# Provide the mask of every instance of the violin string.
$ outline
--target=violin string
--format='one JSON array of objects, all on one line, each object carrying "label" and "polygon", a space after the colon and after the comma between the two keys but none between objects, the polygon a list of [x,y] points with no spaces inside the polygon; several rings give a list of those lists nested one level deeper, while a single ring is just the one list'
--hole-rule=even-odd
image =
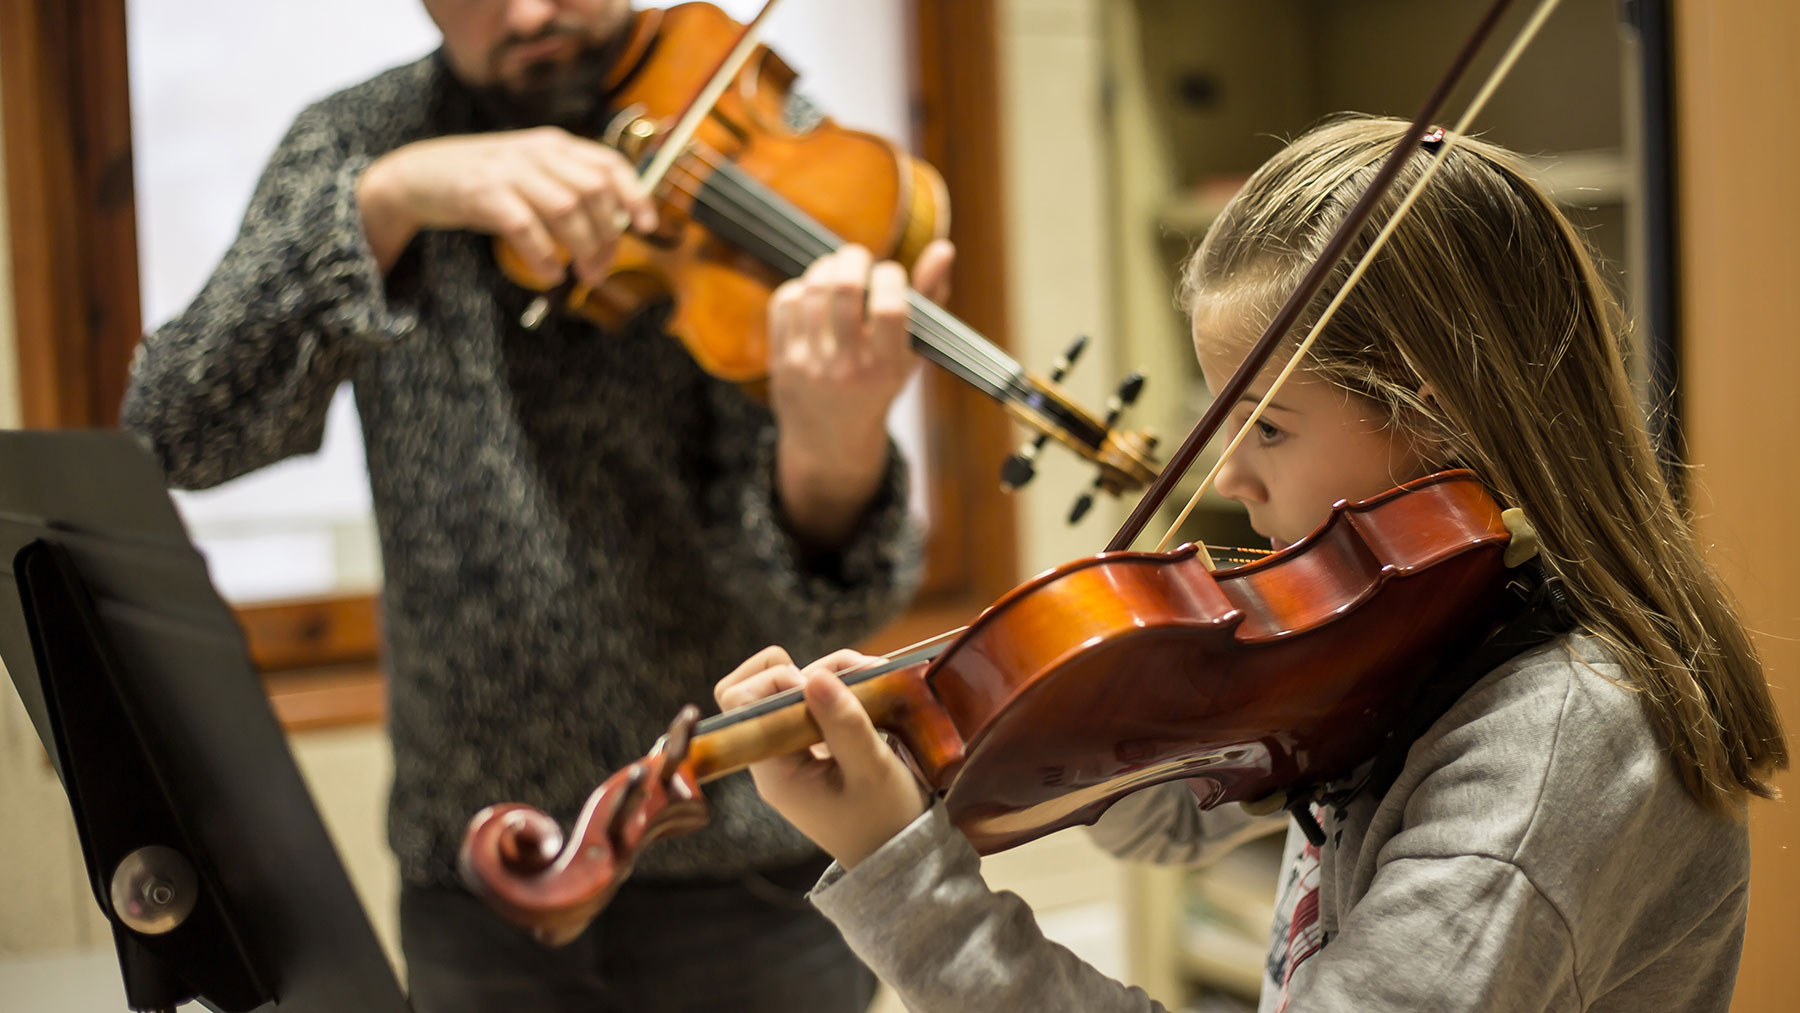
[{"label": "violin string", "polygon": [[761,10],[743,29],[738,38],[719,65],[708,77],[699,92],[682,113],[676,124],[664,138],[662,148],[654,154],[640,181],[645,190],[653,192],[663,176],[681,154],[730,84],[735,79],[759,44],[758,40],[763,25],[780,0],[765,0]]},{"label": "violin string", "polygon": [[[931,660],[941,654],[928,648],[949,640],[970,628],[965,625],[926,638],[908,646],[887,652],[885,656],[856,668],[836,673],[845,686],[854,686],[872,677]],[[696,736],[706,734],[804,702],[800,687],[781,691],[701,721],[694,731]]]},{"label": "violin string", "polygon": [[[1034,386],[1018,363],[961,321],[915,291],[908,290],[915,326],[930,332],[926,335],[937,347],[949,351],[966,364],[987,364],[990,380],[997,386],[996,396],[1004,397],[1013,386]],[[740,194],[739,204],[756,204],[751,211],[765,227],[779,228],[789,224],[811,243],[813,256],[836,249],[841,240],[796,209],[785,208],[775,203],[776,195],[763,193],[757,181],[745,175],[717,152],[697,144],[690,156],[715,170],[716,177],[725,181]]]},{"label": "violin string", "polygon": [[1442,143],[1418,179],[1370,244],[1242,426],[1237,431],[1196,489],[1186,506],[1159,542],[1156,551],[1163,551],[1213,483],[1227,461],[1258,421],[1281,387],[1294,371],[1416,201],[1455,147],[1456,137],[1464,134],[1560,1],[1543,0],[1491,72],[1452,130],[1444,135]]},{"label": "violin string", "polygon": [[[1036,380],[1026,375],[1021,366],[944,309],[910,288],[911,328],[929,350],[952,357],[939,363],[996,400],[1020,406],[1024,421],[1031,427],[1088,449],[1087,457],[1097,453],[1106,439],[1106,428],[1077,408],[1066,407]],[[805,258],[789,253],[792,271],[809,262],[814,251],[835,249],[840,240],[797,210],[784,207],[760,192],[760,184],[714,154],[699,150],[691,153],[696,160],[715,169],[704,182],[690,170],[694,188],[685,190],[703,205],[736,221],[739,215],[753,219],[761,234],[778,236],[791,246],[807,250]]]},{"label": "violin string", "polygon": [[[837,248],[842,241],[796,209],[780,207],[771,195],[716,152],[696,142],[686,155],[715,170],[704,182],[689,170],[701,187],[690,195],[714,210],[726,210],[707,200],[708,191],[716,192],[765,233],[780,236],[789,242],[788,256],[802,268],[816,258]],[[908,292],[917,326],[932,332],[924,336],[971,368],[985,369],[989,381],[1004,391],[1024,376],[1018,363],[932,302],[914,292]]]},{"label": "violin string", "polygon": [[1247,565],[1276,554],[1274,550],[1232,546],[1214,545],[1202,542],[1196,544],[1196,549],[1205,554],[1207,559],[1213,563],[1207,569],[1212,570],[1219,569],[1216,560],[1222,560],[1227,564],[1227,568]]},{"label": "violin string", "polygon": [[[808,237],[787,227],[788,223],[754,221],[752,209],[744,206],[741,197],[728,191],[727,187],[711,179],[715,173],[704,176],[683,163],[679,167],[691,185],[682,190],[699,205],[723,213],[735,224],[757,226],[757,237],[771,245],[773,255],[786,259],[787,263],[769,265],[792,277],[818,256],[831,251],[818,248]],[[690,151],[687,157],[694,158],[695,154]]]},{"label": "violin string", "polygon": [[[680,177],[672,170],[668,181],[671,187],[693,199],[696,204],[721,213],[738,225],[748,213],[742,209],[734,212],[735,203],[717,187],[709,187],[709,181],[696,173],[685,165],[677,164]],[[778,227],[760,229],[757,237],[771,248],[768,252],[774,256],[785,259],[787,263],[770,265],[785,274],[792,273],[791,264],[806,264],[814,257],[804,240]],[[679,178],[684,178],[690,182],[686,187],[677,183]],[[721,201],[731,202],[732,207],[722,206]]]},{"label": "violin string", "polygon": [[[773,254],[788,259],[788,265],[771,265],[787,273],[798,273],[792,266],[808,264],[818,255],[816,251],[830,252],[831,248],[812,236],[795,233],[778,213],[766,213],[775,209],[759,208],[753,194],[735,184],[721,168],[703,180],[683,165],[682,170],[690,182],[683,187],[671,171],[669,185],[735,224],[753,229],[760,240],[770,245]],[[956,341],[933,334],[937,348],[953,359],[946,366],[973,385],[997,398],[1007,398],[1012,376],[984,366],[979,357],[958,349]]]},{"label": "violin string", "polygon": [[[732,165],[704,151],[697,150],[689,154],[714,170],[707,182],[762,229],[792,237],[794,245],[804,250],[806,255],[796,259],[801,270],[816,257],[837,249],[841,242],[837,237],[806,219],[802,212],[775,204],[771,195],[759,192],[760,188]],[[1000,356],[990,343],[953,332],[943,325],[941,309],[919,297],[912,305],[934,306],[935,312],[916,321],[919,325],[932,331],[927,337],[971,368],[984,368],[989,380],[1003,390],[1022,371],[1015,362]],[[698,196],[704,203],[706,190]]]},{"label": "violin string", "polygon": [[[939,306],[909,288],[910,327],[933,354],[943,366],[999,402],[1019,405],[1028,425],[1097,452],[1106,438],[1104,427],[1078,410],[1052,411],[1061,405],[1013,360]],[[760,193],[760,185],[702,142],[693,142],[686,156],[714,170],[704,178],[687,166],[678,164],[682,177],[671,175],[667,184],[769,245],[772,256],[787,257],[787,265],[770,264],[795,275],[820,254],[836,248],[842,241],[796,209],[779,205],[772,196]]]}]

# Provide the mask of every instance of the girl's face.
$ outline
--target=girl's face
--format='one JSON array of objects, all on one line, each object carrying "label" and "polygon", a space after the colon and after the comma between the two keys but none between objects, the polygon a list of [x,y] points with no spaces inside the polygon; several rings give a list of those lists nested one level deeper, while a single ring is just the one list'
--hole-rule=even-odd
[{"label": "girl's face", "polygon": [[[1440,468],[1419,450],[1419,442],[1389,424],[1383,406],[1324,381],[1302,369],[1294,373],[1222,469],[1215,483],[1219,493],[1246,506],[1252,526],[1279,550],[1309,534],[1327,519],[1335,502],[1362,500]],[[1241,362],[1247,343],[1220,340],[1197,322],[1195,338],[1201,368],[1210,390],[1220,391]],[[1278,362],[1252,383],[1229,414],[1222,431],[1226,440],[1241,427],[1280,369]]]}]

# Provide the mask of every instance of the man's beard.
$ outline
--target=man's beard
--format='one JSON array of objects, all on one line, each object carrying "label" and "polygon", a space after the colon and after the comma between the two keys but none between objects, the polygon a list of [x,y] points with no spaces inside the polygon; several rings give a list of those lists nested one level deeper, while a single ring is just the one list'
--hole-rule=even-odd
[{"label": "man's beard", "polygon": [[529,66],[519,80],[509,83],[497,82],[472,88],[476,103],[493,129],[505,130],[554,125],[575,132],[591,132],[600,125],[596,122],[605,105],[604,83],[615,55],[611,44],[593,44],[584,47],[568,60],[546,60]]}]

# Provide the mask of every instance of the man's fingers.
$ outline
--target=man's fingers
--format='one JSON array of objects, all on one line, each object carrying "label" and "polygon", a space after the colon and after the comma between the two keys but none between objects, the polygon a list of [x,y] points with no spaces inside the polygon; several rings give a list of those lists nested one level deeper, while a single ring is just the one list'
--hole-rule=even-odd
[{"label": "man's fingers", "polygon": [[796,278],[783,283],[774,290],[769,305],[769,344],[767,356],[772,371],[775,364],[791,353],[791,345],[798,340],[796,332],[800,325],[800,303],[804,290],[803,283]]},{"label": "man's fingers", "polygon": [[607,237],[597,232],[579,193],[547,173],[526,173],[513,184],[547,230],[567,252],[581,274],[592,274],[607,243]]},{"label": "man's fingers", "polygon": [[932,301],[942,304],[948,299],[955,251],[952,243],[945,239],[936,239],[930,243],[915,261],[912,274],[912,287]]},{"label": "man's fingers", "polygon": [[[578,230],[593,237],[593,245],[586,255],[577,261],[578,273],[590,286],[598,286],[603,283],[617,248],[618,238],[629,223],[629,214],[622,210],[613,180],[605,173],[570,162],[546,169],[554,182],[567,189],[578,203],[568,214],[581,221],[573,223]],[[625,216],[624,225],[618,220],[621,215]]]},{"label": "man's fingers", "polygon": [[616,206],[615,213],[622,217],[609,221],[613,230],[621,232],[633,226],[641,233],[653,233],[657,224],[655,203],[651,195],[645,191],[636,169],[619,151],[599,142],[569,135],[567,151],[556,152],[558,156],[575,161],[606,177]]},{"label": "man's fingers", "polygon": [[640,234],[648,234],[656,231],[658,220],[655,202],[650,194],[645,191],[635,169],[621,156],[613,161],[609,166],[615,186],[615,194],[619,205],[629,216],[630,222]]},{"label": "man's fingers", "polygon": [[495,232],[507,242],[541,283],[554,284],[562,280],[566,272],[566,254],[525,199],[509,190],[494,195],[491,213]]},{"label": "man's fingers", "polygon": [[797,332],[790,338],[790,351],[805,351],[805,358],[815,364],[829,360],[836,355],[837,342],[832,330],[832,300],[830,286],[828,282],[830,261],[822,259],[809,269],[804,277],[805,283],[799,299]]},{"label": "man's fingers", "polygon": [[829,259],[831,326],[839,346],[859,347],[865,317],[865,308],[868,296],[868,284],[872,258],[868,250],[855,243],[842,248]]},{"label": "man's fingers", "polygon": [[871,272],[868,303],[869,313],[869,341],[867,352],[875,363],[898,363],[905,359],[909,348],[907,325],[909,310],[907,302],[908,290],[906,273],[900,265],[889,260],[874,266]]}]

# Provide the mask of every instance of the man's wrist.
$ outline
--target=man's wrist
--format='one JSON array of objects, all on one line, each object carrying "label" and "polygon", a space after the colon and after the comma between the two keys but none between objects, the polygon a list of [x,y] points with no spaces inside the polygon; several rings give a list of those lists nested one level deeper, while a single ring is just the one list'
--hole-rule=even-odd
[{"label": "man's wrist", "polygon": [[825,448],[784,434],[777,440],[775,470],[777,495],[790,527],[809,547],[826,550],[839,548],[847,541],[878,492],[888,470],[890,450],[887,435],[884,428],[866,439],[840,440]]},{"label": "man's wrist", "polygon": [[356,184],[356,199],[366,238],[379,267],[384,274],[390,269],[419,230],[417,223],[412,220],[392,170],[392,152],[375,160],[364,171]]}]

